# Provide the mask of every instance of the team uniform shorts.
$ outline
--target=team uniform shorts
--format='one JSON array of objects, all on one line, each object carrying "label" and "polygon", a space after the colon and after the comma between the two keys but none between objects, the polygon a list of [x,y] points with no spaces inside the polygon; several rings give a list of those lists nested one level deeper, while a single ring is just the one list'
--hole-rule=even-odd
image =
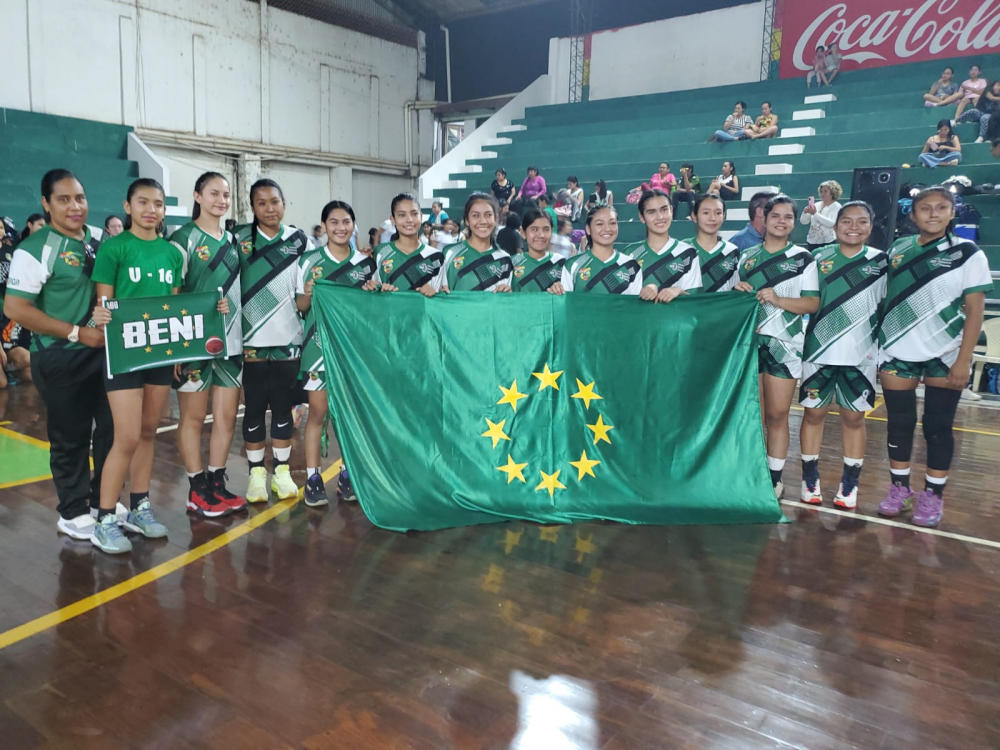
[{"label": "team uniform shorts", "polygon": [[758,345],[758,362],[759,374],[765,374],[780,378],[796,380],[802,376],[802,354],[789,343],[773,337],[760,335]]},{"label": "team uniform shorts", "polygon": [[803,372],[800,387],[800,404],[806,408],[822,408],[830,405],[835,400],[842,410],[863,412],[874,409],[876,368],[875,364],[858,366],[816,364],[807,361],[802,364]]},{"label": "team uniform shorts", "polygon": [[909,379],[940,378],[947,377],[952,366],[958,358],[959,350],[958,348],[939,357],[920,362],[906,361],[890,357],[884,353],[880,353],[880,362],[879,371],[902,378]]},{"label": "team uniform shorts", "polygon": [[180,378],[174,380],[173,386],[179,393],[193,393],[206,391],[213,386],[225,388],[242,388],[243,361],[241,357],[232,357],[228,359],[217,359],[203,360],[187,363],[182,366]]}]

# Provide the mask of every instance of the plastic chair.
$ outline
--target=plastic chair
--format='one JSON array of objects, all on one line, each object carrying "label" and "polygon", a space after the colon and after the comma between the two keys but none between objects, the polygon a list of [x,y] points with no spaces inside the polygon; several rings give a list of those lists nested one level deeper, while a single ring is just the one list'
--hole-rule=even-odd
[{"label": "plastic chair", "polygon": [[1000,316],[986,319],[983,324],[983,332],[986,336],[986,349],[985,354],[973,353],[974,375],[972,390],[978,394],[980,387],[980,380],[986,363],[1000,364]]}]

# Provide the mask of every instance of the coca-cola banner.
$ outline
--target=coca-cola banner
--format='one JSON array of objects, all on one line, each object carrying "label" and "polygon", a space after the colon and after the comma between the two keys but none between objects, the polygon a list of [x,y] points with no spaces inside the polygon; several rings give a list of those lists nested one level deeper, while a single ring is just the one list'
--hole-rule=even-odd
[{"label": "coca-cola banner", "polygon": [[836,42],[843,56],[842,70],[876,67],[959,56],[980,56],[1000,51],[1000,0],[844,0],[840,2],[825,0],[783,0],[780,14],[781,36],[780,78],[798,77],[812,68],[816,47]]}]

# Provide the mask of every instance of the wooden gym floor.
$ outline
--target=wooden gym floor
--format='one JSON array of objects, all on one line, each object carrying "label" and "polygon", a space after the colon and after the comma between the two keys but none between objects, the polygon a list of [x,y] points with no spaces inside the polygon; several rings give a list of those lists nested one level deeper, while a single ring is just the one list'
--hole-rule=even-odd
[{"label": "wooden gym floor", "polygon": [[[152,497],[170,540],[139,540],[132,555],[115,558],[56,534],[53,487],[48,479],[0,489],[0,748],[223,748],[428,748],[614,749],[673,748],[995,748],[1000,746],[1000,494],[1000,424],[997,409],[963,403],[942,534],[872,518],[887,481],[884,409],[873,411],[858,514],[840,514],[785,504],[790,523],[774,526],[630,527],[608,524],[546,527],[517,523],[405,535],[375,529],[356,505],[316,510],[286,502],[219,522],[192,519],[184,513],[185,480],[168,420],[158,443]],[[44,421],[34,388],[29,383],[0,392],[2,430],[44,441]],[[839,425],[832,418],[826,431],[822,477],[828,496],[835,490],[840,468]],[[245,464],[238,439],[229,465],[233,486],[245,489]],[[794,496],[799,478],[796,435],[785,481]],[[292,466],[304,466],[298,444]],[[920,437],[915,460],[924,461]]]}]

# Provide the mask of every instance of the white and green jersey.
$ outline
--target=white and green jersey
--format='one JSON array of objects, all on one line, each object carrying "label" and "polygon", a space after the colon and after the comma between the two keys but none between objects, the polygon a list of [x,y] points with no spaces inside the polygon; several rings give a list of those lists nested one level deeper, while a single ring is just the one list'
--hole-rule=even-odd
[{"label": "white and green jersey", "polygon": [[645,241],[626,246],[622,252],[632,257],[642,269],[642,285],[653,285],[659,290],[667,288],[678,288],[692,292],[700,292],[702,288],[702,274],[697,250],[687,242],[672,239],[657,253]]},{"label": "white and green jersey", "polygon": [[561,282],[566,292],[609,294],[638,295],[642,286],[642,272],[638,263],[632,257],[616,250],[607,261],[600,260],[589,251],[568,260],[563,269]]},{"label": "white and green jersey", "polygon": [[180,249],[184,256],[184,283],[182,289],[184,293],[222,290],[228,302],[230,313],[226,317],[226,338],[227,350],[230,356],[239,356],[242,352],[242,319],[239,251],[231,234],[224,231],[220,239],[203,232],[193,220],[181,227],[170,237],[170,241]]},{"label": "white and green jersey", "polygon": [[887,288],[879,337],[884,356],[908,362],[922,362],[944,357],[961,346],[965,318],[963,307],[965,295],[978,292],[990,292],[993,287],[988,261],[984,253],[975,243],[949,235],[925,246],[918,245],[916,236],[899,239],[888,251],[890,265]]},{"label": "white and green jersey", "polygon": [[[748,248],[740,256],[738,266],[739,280],[748,282],[756,291],[766,288],[773,288],[777,296],[786,298],[819,297],[816,261],[806,249],[790,243],[781,250],[772,254],[766,250],[762,244]],[[803,333],[802,316],[785,311],[776,306],[765,303],[758,307],[757,325],[759,333],[791,344],[800,353],[803,345]]]},{"label": "white and green jersey", "polygon": [[[305,293],[305,284],[309,281],[339,285],[359,289],[375,275],[375,260],[355,250],[344,261],[338,261],[325,246],[303,253],[297,265],[296,294],[300,295]],[[321,338],[317,326],[314,310],[311,306],[306,316],[304,340],[301,358],[301,372],[324,372]]]},{"label": "white and green jersey", "polygon": [[821,304],[819,311],[810,315],[804,343],[803,360],[814,364],[852,366],[877,366],[877,334],[881,302],[885,298],[888,270],[888,256],[882,251],[866,246],[852,258],[848,258],[841,251],[838,243],[818,248],[813,254],[817,265]]},{"label": "white and green jersey", "polygon": [[685,241],[698,250],[702,281],[702,290],[707,293],[732,291],[738,280],[737,268],[740,252],[736,245],[721,239],[712,249],[701,248],[695,237]]},{"label": "white and green jersey", "polygon": [[495,247],[482,254],[465,242],[461,242],[446,247],[444,263],[439,273],[439,288],[447,288],[451,291],[492,291],[499,285],[513,286],[513,263],[509,254]]},{"label": "white and green jersey", "polygon": [[240,225],[233,232],[240,249],[243,342],[244,350],[254,350],[269,347],[298,347],[303,341],[303,328],[295,302],[295,292],[298,260],[308,247],[308,240],[302,231],[293,227],[282,226],[275,238],[269,238],[252,225]]},{"label": "white and green jersey", "polygon": [[527,252],[515,254],[512,260],[514,267],[514,277],[513,292],[545,292],[553,284],[561,280],[563,268],[566,262],[564,258],[547,251],[541,258],[534,258]]},{"label": "white and green jersey", "polygon": [[444,253],[440,250],[421,242],[417,250],[409,254],[402,251],[392,242],[381,244],[375,249],[376,265],[374,280],[380,284],[388,284],[404,291],[412,291],[431,283],[435,291],[440,291],[441,276],[440,272],[444,262]]}]

